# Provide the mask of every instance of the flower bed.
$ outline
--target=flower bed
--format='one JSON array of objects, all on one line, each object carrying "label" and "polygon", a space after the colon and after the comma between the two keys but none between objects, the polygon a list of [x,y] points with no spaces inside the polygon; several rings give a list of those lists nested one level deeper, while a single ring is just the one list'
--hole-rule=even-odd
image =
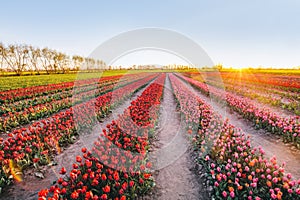
[{"label": "flower bed", "polygon": [[[13,106],[8,109],[13,110],[0,118],[0,132],[9,131],[21,125],[25,125],[29,123],[34,120],[37,120],[42,118],[47,117],[54,113],[56,113],[64,109],[69,108],[74,105],[88,100],[92,98],[96,97],[117,88],[127,84],[130,82],[135,81],[133,77],[130,78],[132,79],[122,80],[118,83],[119,79],[114,76],[112,80],[105,79],[102,83],[97,86],[80,87],[80,89],[76,89],[76,94],[72,94],[72,91],[68,91],[67,97],[57,100],[54,98],[52,98],[52,101],[42,104],[37,104],[37,105],[26,108],[22,104],[22,110],[18,112],[13,112],[14,108]],[[45,97],[48,101],[52,97]],[[135,78],[139,79],[144,77],[143,76]]]},{"label": "flower bed", "polygon": [[[275,156],[268,161],[264,156],[264,152],[262,148],[257,149],[251,147],[250,141],[242,132],[231,125],[226,121],[222,121],[220,116],[212,110],[212,108],[190,91],[179,78],[171,75],[171,82],[176,97],[180,105],[185,111],[182,111],[185,118],[189,123],[193,123],[195,128],[195,119],[199,118],[198,126],[198,130],[194,129],[192,142],[199,153],[198,162],[207,170],[207,177],[213,187],[213,198],[218,199],[300,199],[300,181],[293,180],[290,174],[284,174],[284,167],[277,164]],[[190,98],[197,102],[193,104],[188,103]],[[199,110],[196,114],[193,110]]]},{"label": "flower bed", "polygon": [[[73,199],[134,199],[139,195],[141,195],[148,191],[153,185],[153,180],[150,171],[151,164],[147,159],[146,151],[149,146],[149,137],[158,118],[159,108],[164,86],[165,75],[162,75],[152,83],[136,100],[132,101],[130,106],[118,118],[107,125],[96,142],[93,149],[90,152],[83,148],[83,156],[78,155],[69,176],[59,178],[56,185],[51,186],[50,189],[41,190],[39,193],[39,199]],[[66,170],[62,167],[61,174],[65,174]]]},{"label": "flower bed", "polygon": [[288,118],[286,118],[279,116],[268,109],[261,109],[256,106],[252,103],[246,98],[239,97],[231,93],[223,91],[213,87],[208,88],[206,84],[199,82],[189,78],[178,75],[179,76],[186,81],[196,87],[202,92],[206,95],[211,95],[227,102],[228,106],[232,109],[240,114],[246,119],[250,120],[254,123],[256,128],[261,129],[265,129],[274,134],[277,134],[282,136],[284,142],[288,142],[293,144],[300,149],[300,116],[295,116]]},{"label": "flower bed", "polygon": [[0,172],[2,175],[2,169],[7,174],[0,181],[0,187],[5,186],[14,177],[11,177],[12,170],[7,167],[12,160],[19,168],[23,169],[35,163],[40,164],[48,164],[57,153],[60,153],[61,149],[60,147],[74,142],[74,136],[84,128],[87,132],[97,122],[97,118],[103,117],[106,114],[116,105],[130,96],[153,79],[157,75],[152,75],[143,79],[122,87],[86,102],[75,106],[62,112],[57,113],[51,117],[34,123],[28,127],[15,130],[12,133],[8,134],[9,138],[4,141],[0,139]]}]

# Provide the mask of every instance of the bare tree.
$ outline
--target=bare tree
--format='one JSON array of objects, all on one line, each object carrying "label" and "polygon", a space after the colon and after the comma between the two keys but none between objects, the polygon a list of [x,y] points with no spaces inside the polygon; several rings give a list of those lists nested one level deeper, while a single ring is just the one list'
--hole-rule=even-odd
[{"label": "bare tree", "polygon": [[0,45],[0,66],[1,68],[0,69],[3,73],[5,66],[5,62],[4,57],[2,51],[6,50],[5,49],[3,44],[1,42]]},{"label": "bare tree", "polygon": [[82,65],[83,65],[84,59],[83,57],[76,55],[75,54],[72,58],[74,65],[74,69],[78,70],[81,69]]},{"label": "bare tree", "polygon": [[43,68],[46,72],[48,74],[52,71],[53,67],[53,59],[55,55],[54,56],[54,52],[46,47],[41,50],[41,63]]},{"label": "bare tree", "polygon": [[21,75],[25,71],[30,71],[33,73],[35,70],[39,75],[42,70],[45,70],[48,75],[52,72],[57,73],[61,71],[63,73],[67,73],[72,68],[78,70],[82,66],[86,67],[82,67],[88,70],[93,69],[105,69],[106,67],[105,63],[101,60],[96,60],[92,58],[79,56],[74,56],[70,57],[64,53],[49,49],[47,47],[42,49],[34,47],[30,45],[12,45],[6,46],[0,43],[0,71],[14,71],[17,75]]},{"label": "bare tree", "polygon": [[1,55],[3,56],[6,63],[9,68],[17,74],[15,75],[21,75],[24,70],[26,69],[27,63],[28,54],[29,52],[26,46],[24,45],[10,45],[6,48],[2,46],[1,49]]},{"label": "bare tree", "polygon": [[101,60],[97,60],[96,63],[97,68],[102,70],[105,69],[105,63]]},{"label": "bare tree", "polygon": [[54,51],[53,61],[54,63],[54,72],[56,73],[59,71],[57,70],[61,70],[64,74],[65,72],[66,67],[65,65],[65,61],[67,56],[63,53]]},{"label": "bare tree", "polygon": [[11,68],[9,69],[15,68],[14,64],[10,59],[10,55],[8,47],[7,49],[2,43],[0,46],[0,53],[4,62],[5,62],[7,68]]},{"label": "bare tree", "polygon": [[41,57],[41,50],[39,48],[35,48],[32,46],[27,47],[29,48],[29,64],[31,67],[31,69],[35,71],[39,76],[40,72],[39,61]]},{"label": "bare tree", "polygon": [[86,59],[85,57],[85,63],[87,71],[88,70],[93,69],[95,67],[96,61],[92,58],[87,57]]}]

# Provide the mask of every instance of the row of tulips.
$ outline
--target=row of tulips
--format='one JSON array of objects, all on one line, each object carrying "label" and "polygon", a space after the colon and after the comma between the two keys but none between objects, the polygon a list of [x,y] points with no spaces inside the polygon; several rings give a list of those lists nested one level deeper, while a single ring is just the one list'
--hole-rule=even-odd
[{"label": "row of tulips", "polygon": [[[238,80],[240,80],[245,83],[250,83],[248,84],[254,85],[263,86],[267,88],[274,88],[286,91],[295,92],[300,91],[299,76],[295,75],[279,74],[265,73],[261,73],[253,72],[255,73],[245,71],[233,72],[216,71],[214,72],[202,72],[205,76],[207,81],[208,80],[212,80],[220,76],[224,82],[228,82],[229,81],[233,83],[237,81]],[[195,72],[198,73],[200,72]]]},{"label": "row of tulips", "polygon": [[[136,100],[132,101],[130,106],[125,110],[123,114],[106,126],[107,128],[103,130],[91,151],[87,151],[85,147],[82,150],[83,156],[78,155],[69,176],[64,176],[58,179],[57,184],[52,186],[48,189],[41,190],[39,193],[39,199],[90,199],[112,199],[116,200],[135,199],[149,190],[153,185],[153,179],[150,172],[151,164],[147,159],[146,151],[149,146],[149,137],[158,118],[160,102],[163,92],[165,77],[164,73],[154,81]],[[66,169],[62,168],[60,172],[62,175],[66,173]]]},{"label": "row of tulips", "polygon": [[5,117],[8,113],[14,114],[12,113],[18,112],[30,107],[42,104],[49,103],[55,100],[59,100],[64,99],[68,97],[71,97],[75,91],[78,93],[86,92],[94,89],[108,85],[115,83],[119,81],[119,77],[111,77],[110,81],[104,80],[99,80],[99,82],[94,82],[90,84],[86,85],[79,86],[72,90],[68,89],[69,90],[63,90],[60,92],[55,93],[46,95],[42,95],[34,97],[28,98],[13,102],[9,103],[4,103],[4,104],[0,106],[0,115]]},{"label": "row of tulips", "polygon": [[[147,74],[130,74],[121,76],[120,75],[114,76],[102,77],[98,79],[94,78],[93,79],[81,80],[72,83],[68,83],[68,87],[62,88],[66,83],[55,84],[52,88],[47,86],[38,86],[40,87],[44,87],[42,91],[35,93],[31,93],[27,96],[23,96],[21,100],[14,99],[10,99],[10,101],[6,101],[0,105],[0,116],[4,116],[9,113],[19,112],[27,108],[41,104],[48,103],[54,100],[58,100],[70,97],[74,94],[79,93],[86,92],[101,87],[115,83],[120,83],[125,81],[129,79],[137,79],[140,75],[140,77]],[[30,88],[23,88],[17,90],[23,90],[29,92],[35,92],[35,87]],[[5,91],[5,95],[12,96],[16,94],[14,90],[9,91]]]},{"label": "row of tulips", "polygon": [[57,84],[40,85],[31,87],[14,89],[12,90],[8,90],[0,92],[0,103],[9,103],[20,100],[39,96],[43,96],[49,94],[54,94],[58,92],[72,90],[76,87],[80,87],[90,85],[97,85],[99,82],[108,83],[110,82],[112,78],[115,79],[128,78],[126,77],[134,76],[136,76],[132,74],[127,74],[129,75],[124,75],[108,76],[99,78],[95,78],[80,80],[69,82],[55,83]]},{"label": "row of tulips", "polygon": [[[265,85],[256,80],[260,78],[255,74],[251,74],[251,79],[247,78],[250,75],[240,73],[225,74],[221,72],[217,78],[210,75],[197,73],[191,73],[187,72],[183,74],[186,76],[219,88],[224,88],[229,91],[248,98],[253,99],[264,104],[268,104],[275,107],[281,108],[288,111],[298,115],[300,114],[300,91],[293,91],[293,89],[290,91],[285,88],[280,87],[273,85]],[[290,82],[294,82],[293,78]]]},{"label": "row of tulips", "polygon": [[[100,80],[96,78],[92,78],[94,79],[82,80],[76,81],[76,83],[72,82],[65,82],[61,83],[44,85],[36,86],[25,88],[21,88],[10,90],[8,90],[0,92],[0,99],[2,103],[7,103],[16,101],[29,98],[40,96],[43,96],[47,94],[54,94],[58,92],[70,90],[72,90],[75,84],[78,87],[86,85],[95,84]],[[110,77],[104,77],[100,79],[104,80],[103,81],[107,80],[108,82],[110,79]]]},{"label": "row of tulips", "polygon": [[237,81],[233,83],[229,83],[224,80],[224,83],[220,84],[219,81],[206,81],[207,84],[218,87],[223,87],[224,85],[226,90],[248,98],[253,99],[259,102],[284,109],[298,115],[300,114],[300,100],[299,93],[295,93],[283,91],[276,90],[273,88],[258,87],[257,85],[253,85]]},{"label": "row of tulips", "polygon": [[237,84],[241,87],[249,88],[250,89],[259,91],[263,93],[273,94],[282,98],[285,98],[298,101],[300,100],[299,97],[299,92],[287,91],[283,89],[279,88],[275,88],[271,85],[259,85],[255,83],[251,82],[245,82],[242,80],[226,80],[225,78],[224,83],[225,83],[229,85],[233,85]]},{"label": "row of tulips", "polygon": [[55,155],[61,152],[61,147],[68,144],[73,143],[80,131],[88,131],[96,123],[98,118],[106,114],[116,105],[123,101],[156,77],[155,74],[142,79],[110,92],[84,103],[79,104],[64,111],[58,113],[48,118],[35,122],[28,127],[15,130],[11,133],[8,134],[8,138],[6,140],[0,139],[0,173],[3,174],[2,170],[6,173],[5,177],[1,177],[0,188],[4,186],[11,181],[13,173],[12,169],[8,167],[11,162],[15,163],[21,170],[36,163],[42,165],[49,164]]},{"label": "row of tulips", "polygon": [[[242,131],[229,124],[227,120],[223,121],[221,116],[214,112],[210,106],[200,99],[194,93],[190,91],[178,77],[171,75],[171,81],[174,92],[181,109],[184,109],[183,115],[188,122],[195,125],[194,120],[198,117],[198,130],[193,129],[192,141],[199,154],[198,161],[207,171],[207,177],[213,188],[213,197],[216,199],[273,199],[300,199],[300,181],[293,180],[291,174],[284,174],[284,167],[277,164],[275,156],[269,160],[265,158],[263,149],[259,148],[252,148],[248,137],[246,137]],[[189,99],[193,99],[195,103],[191,104]]]},{"label": "row of tulips", "polygon": [[[242,76],[242,80],[245,82],[254,84],[258,85],[262,85],[266,87],[272,88],[273,87],[287,91],[293,92],[300,91],[299,76],[287,75],[278,75],[261,73],[255,74],[247,74],[243,73]],[[233,79],[235,78],[233,74],[232,73],[228,73],[221,76],[226,80],[227,79]]]},{"label": "row of tulips", "polygon": [[[118,79],[114,78],[109,84],[106,83],[97,87],[95,86],[86,88],[82,87],[78,89],[74,89],[74,95],[70,91],[67,97],[59,100],[54,100],[46,103],[28,107],[23,109],[22,111],[16,112],[9,112],[9,114],[0,118],[0,132],[9,131],[21,125],[25,125],[31,122],[42,118],[47,117],[64,109],[69,108],[74,105],[78,104],[108,92],[112,90],[127,84],[130,82],[136,80],[133,78],[140,79],[144,77],[144,76],[132,77],[129,79],[125,79],[118,82]],[[87,89],[87,91],[84,90]],[[76,98],[73,97],[76,96]],[[49,99],[51,98],[46,98]]]},{"label": "row of tulips", "polygon": [[[280,74],[276,75],[274,74],[260,73],[238,72],[224,72],[220,71],[210,72],[203,72],[195,71],[193,72],[186,72],[182,73],[183,75],[200,81],[205,82],[210,85],[210,84],[221,87],[227,87],[227,85],[232,86],[238,86],[256,90],[262,92],[262,93],[273,94],[276,96],[279,96],[285,99],[300,101],[299,96],[300,90],[296,87],[295,89],[294,84],[300,81],[299,76],[285,75]],[[276,78],[276,81],[268,81]]]},{"label": "row of tulips", "polygon": [[180,77],[189,83],[197,88],[206,95],[210,95],[226,102],[229,107],[240,114],[246,119],[250,120],[254,123],[256,128],[261,129],[265,129],[274,134],[277,134],[282,136],[284,142],[288,142],[293,144],[300,149],[300,116],[282,117],[266,108],[262,109],[257,106],[248,99],[243,97],[240,97],[229,92],[225,92],[221,90],[214,87],[209,87],[205,84],[194,80],[190,78],[178,75]]}]

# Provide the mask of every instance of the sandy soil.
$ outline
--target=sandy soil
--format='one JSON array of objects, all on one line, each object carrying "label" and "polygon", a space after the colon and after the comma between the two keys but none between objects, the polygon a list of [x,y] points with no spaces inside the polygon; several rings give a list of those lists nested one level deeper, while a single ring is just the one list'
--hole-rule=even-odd
[{"label": "sandy soil", "polygon": [[154,164],[156,185],[148,196],[141,198],[143,199],[182,200],[191,200],[208,199],[208,195],[206,193],[206,188],[200,183],[206,181],[197,179],[195,168],[195,164],[192,159],[189,143],[186,137],[186,133],[183,131],[184,125],[181,121],[179,112],[176,109],[176,103],[171,89],[171,85],[168,77],[166,80],[162,104],[161,105],[161,113],[156,134],[156,138],[154,142],[151,154],[151,159]]}]

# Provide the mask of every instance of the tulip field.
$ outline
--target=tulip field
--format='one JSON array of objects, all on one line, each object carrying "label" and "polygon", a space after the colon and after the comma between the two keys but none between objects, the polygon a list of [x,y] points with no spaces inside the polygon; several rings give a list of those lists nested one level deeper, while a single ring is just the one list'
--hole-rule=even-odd
[{"label": "tulip field", "polygon": [[[0,83],[6,83],[0,89],[0,199],[93,199],[114,200],[137,199],[246,199],[250,200],[269,199],[300,199],[300,75],[295,74],[259,72],[255,73],[246,73],[235,71],[200,71],[192,70],[170,71],[157,70],[137,71],[133,73],[114,73],[99,78],[94,74],[75,80],[71,78],[50,80],[33,79],[25,86],[16,84],[0,78]],[[187,161],[176,162],[182,157],[151,157],[165,144],[173,140],[163,141],[168,134],[182,134],[189,147],[182,154]],[[156,160],[170,160],[174,160],[162,169],[158,169]],[[220,106],[230,113],[228,117],[218,109]],[[165,178],[160,178],[161,173],[166,173]],[[71,159],[64,162],[64,155]],[[179,126],[169,126],[173,123]]]}]

